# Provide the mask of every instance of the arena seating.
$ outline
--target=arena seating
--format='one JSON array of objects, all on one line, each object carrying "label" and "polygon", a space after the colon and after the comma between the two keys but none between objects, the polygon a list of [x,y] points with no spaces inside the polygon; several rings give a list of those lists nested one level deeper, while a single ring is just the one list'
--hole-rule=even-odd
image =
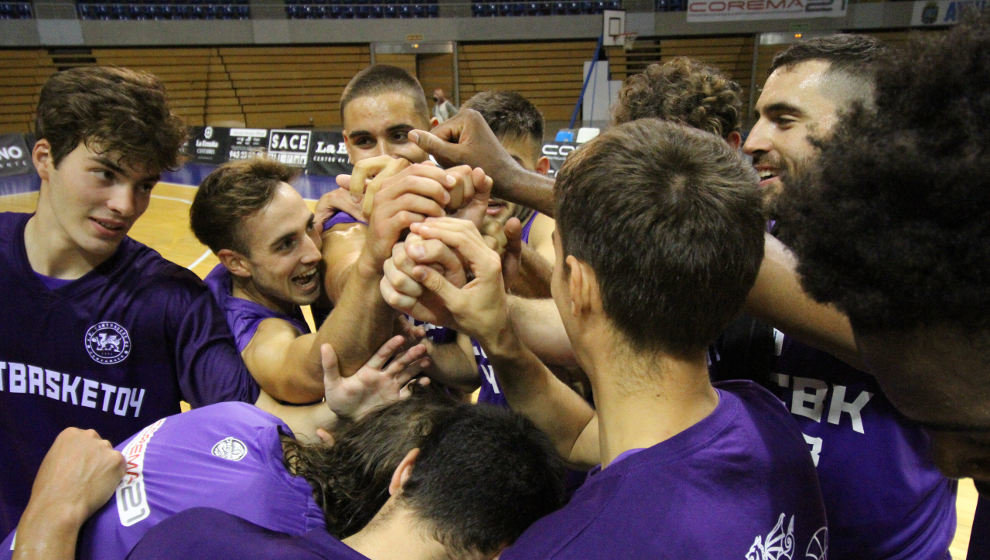
[{"label": "arena seating", "polygon": [[389,18],[434,18],[439,16],[439,8],[437,0],[430,0],[415,2],[411,0],[376,0],[372,1],[358,0],[286,0],[285,7],[287,16],[291,19],[366,19]]},{"label": "arena seating", "polygon": [[473,0],[472,5],[472,16],[477,17],[517,16],[573,15],[590,14],[600,14],[606,9],[618,9],[622,6],[619,0],[582,0],[560,1],[539,1],[521,2],[509,0]]},{"label": "arena seating", "polygon": [[0,2],[0,19],[31,19],[33,16],[31,4],[30,2]]},{"label": "arena seating", "polygon": [[215,19],[233,20],[250,18],[248,0],[235,0],[231,2],[219,3],[206,0],[192,0],[170,1],[164,0],[121,2],[110,3],[94,0],[77,0],[77,13],[81,19],[94,20],[192,20]]}]

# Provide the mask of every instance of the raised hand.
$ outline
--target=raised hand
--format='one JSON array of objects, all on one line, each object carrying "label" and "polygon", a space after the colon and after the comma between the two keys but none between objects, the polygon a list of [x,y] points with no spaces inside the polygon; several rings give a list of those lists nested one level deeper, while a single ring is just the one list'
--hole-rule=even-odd
[{"label": "raised hand", "polygon": [[324,372],[325,397],[327,406],[341,419],[357,420],[372,410],[409,396],[408,383],[423,369],[429,366],[426,345],[416,344],[404,350],[405,338],[401,336],[393,336],[359,370],[349,377],[340,377],[336,354],[330,344],[322,344],[321,355]]}]

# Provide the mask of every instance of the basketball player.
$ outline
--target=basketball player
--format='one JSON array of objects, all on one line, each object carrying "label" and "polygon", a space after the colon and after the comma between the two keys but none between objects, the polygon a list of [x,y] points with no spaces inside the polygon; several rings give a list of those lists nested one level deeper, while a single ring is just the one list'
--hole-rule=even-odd
[{"label": "basketball player", "polygon": [[163,170],[176,167],[186,127],[168,108],[164,86],[149,74],[117,68],[87,67],[58,72],[45,83],[39,99],[32,159],[42,182],[35,214],[0,214],[0,285],[3,332],[0,338],[0,453],[4,458],[0,482],[0,531],[10,532],[26,504],[32,481],[46,450],[66,426],[94,429],[115,444],[154,419],[178,412],[180,399],[196,406],[226,400],[255,401],[259,390],[234,347],[225,319],[201,281],[192,273],[162,258],[158,253],[128,237],[128,231],[148,207],[153,188]]},{"label": "basketball player", "polygon": [[435,558],[490,559],[515,540],[531,523],[562,505],[561,467],[546,436],[523,418],[506,410],[462,404],[441,415],[394,471],[388,486],[389,498],[365,527],[345,539],[318,529],[297,537],[276,533],[216,510],[192,510],[178,515],[154,528],[127,558],[145,560],[180,556],[253,558],[383,560],[395,558],[426,560]]},{"label": "basketball player", "polygon": [[[429,156],[406,137],[407,132],[417,127],[429,127],[430,116],[424,93],[418,81],[401,68],[385,65],[373,65],[355,75],[345,88],[341,100],[341,112],[348,155],[355,166],[352,177],[340,176],[337,181],[345,190],[355,185],[354,192],[363,192],[365,178],[371,179],[360,216],[338,211],[323,227],[323,258],[326,268],[324,283],[326,293],[335,305],[334,313],[356,318],[333,347],[340,348],[341,365],[345,371],[362,364],[367,355],[392,334],[395,312],[382,300],[378,287],[382,274],[382,265],[409,224],[429,216],[445,216],[445,207],[457,209],[466,201],[472,200],[475,189],[487,189],[490,182],[482,170],[463,166],[445,170],[426,162]],[[428,348],[433,364],[428,374],[439,381],[464,389],[460,380],[477,378],[470,342],[450,331],[428,327]],[[487,202],[478,198],[473,211],[479,222]]]},{"label": "basketball player", "polygon": [[570,462],[602,465],[577,492],[566,507],[535,524],[500,558],[759,558],[767,548],[786,540],[802,557],[825,558],[827,531],[815,470],[795,424],[776,398],[753,382],[739,381],[713,388],[708,381],[706,348],[739,309],[756,275],[762,255],[763,218],[754,174],[725,142],[713,135],[655,119],[644,119],[610,129],[575,152],[565,163],[556,183],[558,203],[553,295],[580,363],[591,379],[596,411],[555,378],[518,339],[508,318],[499,260],[464,221],[429,220],[411,227],[419,236],[443,240],[465,260],[475,279],[458,290],[431,267],[417,266],[412,274],[442,301],[459,329],[478,338],[489,352],[509,402],[550,433],[559,452]]},{"label": "basketball player", "polygon": [[[257,409],[234,403],[212,406],[162,420],[136,436],[123,450],[125,455],[141,454],[146,469],[138,474],[154,507],[148,518],[122,528],[123,512],[135,513],[131,506],[121,507],[121,488],[139,488],[134,473],[128,470],[114,500],[100,509],[82,531],[78,557],[122,558],[142,535],[147,534],[128,558],[168,556],[269,558],[287,554],[293,557],[315,545],[325,556],[338,548],[359,559],[356,549],[378,558],[377,550],[401,550],[404,557],[417,558],[440,546],[459,558],[472,554],[494,555],[537,518],[559,507],[561,500],[560,467],[545,436],[523,418],[504,412],[459,405],[440,392],[422,390],[406,400],[376,411],[338,433],[333,447],[300,445],[284,433],[286,427]],[[28,511],[46,511],[44,505],[53,497],[58,506],[48,506],[51,514],[79,502],[100,503],[110,492],[100,488],[73,491],[73,503],[62,503],[39,486]],[[93,445],[97,460],[111,463],[106,478],[120,477],[103,447]],[[55,543],[32,548],[19,540],[16,553],[21,558]],[[464,483],[465,479],[497,480],[488,490]],[[190,441],[177,446],[180,429]],[[22,536],[40,527],[21,526]],[[75,536],[66,534],[62,544],[70,545]],[[71,552],[44,558],[73,558]],[[216,484],[189,484],[205,478]],[[99,477],[70,476],[90,482]],[[252,500],[244,500],[244,490],[251,490]],[[53,447],[51,461],[62,458]],[[485,500],[471,500],[481,490]],[[225,552],[208,552],[217,546]]]},{"label": "basketball player", "polygon": [[[832,138],[823,143],[817,166],[785,188],[785,219],[803,224],[793,234],[802,284],[815,299],[834,303],[849,316],[857,340],[879,383],[897,409],[932,433],[935,461],[948,476],[972,476],[981,492],[981,509],[986,508],[990,487],[990,371],[987,363],[988,335],[986,317],[988,290],[988,190],[986,186],[988,105],[986,52],[990,42],[990,25],[986,15],[966,21],[944,34],[922,35],[881,65],[877,74],[875,115],[858,106],[837,125]],[[969,557],[987,557],[988,516],[983,509],[973,528],[974,546]]]}]

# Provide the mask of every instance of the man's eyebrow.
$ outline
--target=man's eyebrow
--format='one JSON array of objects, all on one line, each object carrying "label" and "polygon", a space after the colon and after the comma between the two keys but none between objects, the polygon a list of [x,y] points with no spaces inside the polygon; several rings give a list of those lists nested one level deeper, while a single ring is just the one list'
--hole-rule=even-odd
[{"label": "man's eyebrow", "polygon": [[385,130],[389,133],[394,132],[406,131],[414,129],[415,127],[409,124],[403,124],[397,124],[389,127]]},{"label": "man's eyebrow", "polygon": [[[800,115],[804,114],[803,110],[795,105],[785,102],[777,102],[768,105],[762,108],[762,114],[765,115],[791,114]],[[757,115],[759,115],[761,111],[757,111]]]},{"label": "man's eyebrow", "polygon": [[[95,162],[103,166],[120,175],[127,176],[128,172],[118,164],[108,157],[99,155],[95,155],[90,158]],[[143,177],[141,182],[152,181],[156,183],[160,181],[161,177],[161,173],[154,173]]]}]

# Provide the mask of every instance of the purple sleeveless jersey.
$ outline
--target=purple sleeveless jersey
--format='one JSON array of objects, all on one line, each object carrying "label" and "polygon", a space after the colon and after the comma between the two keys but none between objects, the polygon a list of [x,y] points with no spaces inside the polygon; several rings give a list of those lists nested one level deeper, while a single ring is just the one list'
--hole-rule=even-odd
[{"label": "purple sleeveless jersey", "polygon": [[194,274],[162,258],[156,251],[126,237],[114,255],[88,274],[57,289],[48,289],[31,268],[25,252],[24,229],[30,215],[0,213],[0,310],[0,414],[0,530],[5,534],[14,529],[27,500],[38,465],[58,433],[67,427],[93,428],[115,445],[155,419],[178,412],[182,398],[194,406],[227,400],[255,401],[259,391],[236,350],[224,317],[201,281]]},{"label": "purple sleeveless jersey", "polygon": [[[313,498],[313,489],[304,478],[290,475],[283,465],[283,451],[279,433],[292,433],[279,419],[247,403],[221,403],[164,418],[148,426],[117,447],[127,460],[127,472],[110,501],[93,515],[81,530],[76,559],[98,559],[124,558],[149,529],[176,513],[194,507],[211,507],[235,514],[267,528],[296,535],[324,527],[323,513]],[[0,558],[10,558],[10,535],[0,551]]]},{"label": "purple sleeveless jersey", "polygon": [[271,318],[277,318],[288,322],[302,334],[306,334],[311,332],[310,328],[304,317],[300,308],[296,307],[292,316],[273,310],[255,302],[232,296],[232,281],[228,270],[222,264],[218,264],[208,275],[205,279],[206,284],[220,308],[224,311],[229,328],[233,334],[238,352],[243,352],[253,337],[262,321]]},{"label": "purple sleeveless jersey", "polygon": [[[945,559],[956,528],[955,506],[956,483],[942,476],[931,459],[930,441],[925,432],[898,413],[884,396],[874,378],[822,352],[775,331],[777,356],[767,387],[780,398],[799,424],[818,471],[830,529],[830,551],[834,558],[937,560]],[[734,367],[730,363],[718,367]]]},{"label": "purple sleeveless jersey", "polygon": [[501,555],[501,559],[552,559],[612,560],[620,558],[718,559],[763,560],[790,558],[824,560],[828,533],[815,470],[796,425],[775,397],[751,381],[734,381],[717,384],[719,403],[710,416],[668,440],[625,457],[589,477],[564,508],[538,521]]},{"label": "purple sleeveless jersey", "polygon": [[243,519],[215,509],[195,508],[176,515],[150,530],[126,558],[130,560],[172,560],[176,558],[207,558],[211,559],[234,558],[241,560],[369,560],[365,556],[355,551],[329,534],[323,529],[315,529],[299,536],[295,536],[271,531]]}]

